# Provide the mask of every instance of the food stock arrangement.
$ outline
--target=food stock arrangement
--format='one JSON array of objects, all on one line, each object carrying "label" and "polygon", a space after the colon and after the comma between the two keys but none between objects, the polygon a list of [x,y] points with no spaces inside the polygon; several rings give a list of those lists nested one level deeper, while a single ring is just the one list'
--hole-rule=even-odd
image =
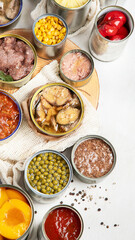
[{"label": "food stock arrangement", "polygon": [[[23,36],[24,29],[19,35],[17,30],[5,32],[8,26],[14,26],[18,20],[21,14],[23,6],[22,0],[0,0],[0,28],[3,32],[0,36],[0,142],[1,146],[15,138],[21,129],[20,127],[25,117],[26,111],[22,108],[22,104],[18,102],[13,93],[30,81],[33,81],[32,77],[38,65],[38,72],[47,64],[56,59],[59,61],[59,72],[60,82],[53,81],[41,86],[40,82],[38,88],[33,88],[29,95],[27,102],[27,110],[29,118],[28,123],[32,130],[49,141],[67,138],[76,132],[83,123],[83,119],[85,115],[85,106],[81,91],[89,94],[89,85],[93,80],[95,71],[93,57],[101,61],[111,61],[117,59],[121,54],[125,45],[133,31],[134,27],[134,22],[130,13],[122,7],[114,5],[108,6],[100,10],[95,18],[94,25],[89,40],[89,47],[90,53],[83,51],[68,40],[68,33],[73,33],[83,26],[86,21],[91,3],[91,0],[47,0],[47,13],[39,17],[34,21],[32,29],[29,31],[30,41]],[[0,240],[24,240],[28,239],[33,227],[34,217],[34,208],[32,198],[39,203],[47,204],[60,197],[64,194],[71,182],[74,174],[81,181],[87,184],[94,184],[99,182],[108,176],[114,169],[116,162],[116,153],[114,148],[110,142],[102,136],[94,135],[87,135],[78,139],[72,147],[71,156],[71,161],[62,153],[58,151],[45,149],[37,152],[26,161],[24,173],[24,182],[25,190],[14,185],[4,184],[0,184]],[[75,208],[69,205],[57,205],[50,209],[45,214],[40,225],[39,225],[37,234],[38,240],[50,240],[67,239],[78,240],[82,237],[85,224],[81,215]],[[66,48],[67,40],[71,47]],[[39,67],[39,61],[42,61],[42,66]],[[98,96],[97,100],[96,108],[98,104]]]}]

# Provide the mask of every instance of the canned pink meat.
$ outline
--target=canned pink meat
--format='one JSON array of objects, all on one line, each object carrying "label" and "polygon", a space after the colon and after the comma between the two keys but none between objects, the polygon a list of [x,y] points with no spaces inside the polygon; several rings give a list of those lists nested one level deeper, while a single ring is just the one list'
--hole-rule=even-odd
[{"label": "canned pink meat", "polygon": [[76,81],[82,80],[87,77],[90,73],[92,69],[91,63],[89,59],[85,54],[78,52],[70,52],[72,53],[68,53],[63,59],[61,66],[62,71],[65,76],[70,79]]}]

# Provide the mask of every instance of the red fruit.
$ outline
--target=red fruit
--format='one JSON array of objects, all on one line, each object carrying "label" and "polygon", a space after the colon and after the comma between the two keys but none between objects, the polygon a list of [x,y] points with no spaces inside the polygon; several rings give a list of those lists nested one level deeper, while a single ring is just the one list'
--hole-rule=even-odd
[{"label": "red fruit", "polygon": [[121,40],[125,38],[125,36],[121,34],[122,35],[118,34],[120,35],[117,34],[117,35],[110,37],[109,36],[109,40],[116,41]]},{"label": "red fruit", "polygon": [[104,20],[104,22],[109,21],[116,19],[120,19],[123,23],[123,26],[126,22],[126,18],[125,14],[120,11],[113,11],[109,12],[105,15]]},{"label": "red fruit", "polygon": [[116,19],[108,21],[108,23],[109,25],[117,27],[117,29],[120,29],[123,25],[123,21],[119,19]]},{"label": "red fruit", "polygon": [[111,25],[104,23],[106,24],[101,25],[98,29],[100,33],[103,37],[108,37],[116,35],[116,34],[118,30],[115,26],[111,26]]},{"label": "red fruit", "polygon": [[129,33],[129,32],[126,27],[125,28],[124,26],[120,28],[117,33],[119,35],[123,35],[125,38]]}]

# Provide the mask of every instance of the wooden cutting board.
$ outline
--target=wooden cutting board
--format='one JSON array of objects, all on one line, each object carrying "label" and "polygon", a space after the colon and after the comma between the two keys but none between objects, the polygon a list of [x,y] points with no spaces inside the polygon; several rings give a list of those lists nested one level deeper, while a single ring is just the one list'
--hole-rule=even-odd
[{"label": "wooden cutting board", "polygon": [[[97,110],[99,98],[99,93],[100,89],[98,76],[96,71],[94,68],[94,71],[90,81],[89,82],[89,83],[82,87],[79,87],[78,90],[82,91],[82,92],[92,104]],[[20,35],[26,38],[27,39],[34,45],[33,39],[32,30],[24,29],[15,29],[5,32],[7,33],[11,33]],[[37,65],[32,77],[34,77],[45,65],[49,64],[52,60],[46,60],[38,57],[37,61]],[[78,49],[79,47],[74,43],[71,40],[67,39],[63,53],[57,58],[56,58],[59,62],[63,54],[72,49]],[[18,90],[17,89],[11,90],[13,89],[7,91],[11,93],[11,94]],[[5,88],[4,90],[6,90]]]}]

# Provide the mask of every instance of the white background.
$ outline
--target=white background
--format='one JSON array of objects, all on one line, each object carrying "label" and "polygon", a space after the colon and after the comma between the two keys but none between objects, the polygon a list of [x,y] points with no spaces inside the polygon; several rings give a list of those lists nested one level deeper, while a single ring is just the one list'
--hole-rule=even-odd
[{"label": "white background", "polygon": [[[115,147],[117,154],[117,163],[113,172],[102,182],[95,188],[90,187],[90,185],[84,184],[82,183],[74,177],[74,181],[70,186],[66,193],[60,200],[56,200],[52,203],[48,204],[35,204],[35,210],[37,210],[37,214],[35,216],[35,231],[45,213],[53,206],[59,204],[61,200],[66,204],[75,203],[74,207],[79,210],[83,217],[85,226],[83,235],[81,239],[86,240],[135,240],[135,185],[134,187],[135,180],[135,33],[133,33],[129,40],[123,53],[119,59],[113,62],[105,63],[94,59],[96,69],[99,77],[100,87],[100,94],[98,110],[100,125],[100,134],[108,139]],[[30,16],[30,12],[34,9],[39,0],[24,0],[23,13],[16,27],[17,28],[31,28],[33,22]],[[89,30],[85,34],[81,34],[71,39],[73,41],[81,48],[89,52],[88,48]],[[78,197],[70,196],[68,192],[72,192],[73,188],[76,188],[74,192],[76,193],[80,190],[84,189],[88,195],[92,195],[93,199],[91,202],[85,196],[85,201],[80,200],[80,205],[79,203]],[[127,0],[123,6],[135,17],[135,0]],[[36,240],[34,234],[30,239],[32,240]],[[99,224],[104,221],[104,226]],[[77,197],[78,202],[73,201]],[[120,225],[114,228],[114,224]],[[96,211],[99,207],[101,211]],[[108,201],[103,200],[107,197]],[[87,207],[87,211],[83,209]],[[105,228],[108,224],[109,228]]]}]

